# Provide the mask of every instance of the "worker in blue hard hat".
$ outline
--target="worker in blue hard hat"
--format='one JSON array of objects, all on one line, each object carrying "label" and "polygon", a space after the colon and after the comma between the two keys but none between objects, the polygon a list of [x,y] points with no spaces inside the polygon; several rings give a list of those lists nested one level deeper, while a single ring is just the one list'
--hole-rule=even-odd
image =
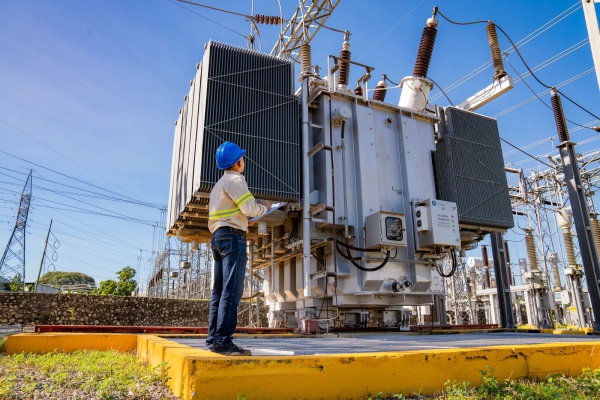
[{"label": "worker in blue hard hat", "polygon": [[247,256],[246,241],[246,234],[248,227],[248,218],[264,215],[271,207],[270,202],[256,200],[249,190],[243,174],[245,166],[244,155],[246,151],[232,142],[225,142],[216,150],[216,161],[219,169],[225,170],[223,175],[213,188],[210,194],[208,227],[212,234],[211,243],[214,261],[213,271],[214,281],[209,314],[209,331],[206,341],[207,348],[216,353],[235,356],[250,356],[251,352],[236,345],[231,340],[237,324],[237,311],[243,292]]}]

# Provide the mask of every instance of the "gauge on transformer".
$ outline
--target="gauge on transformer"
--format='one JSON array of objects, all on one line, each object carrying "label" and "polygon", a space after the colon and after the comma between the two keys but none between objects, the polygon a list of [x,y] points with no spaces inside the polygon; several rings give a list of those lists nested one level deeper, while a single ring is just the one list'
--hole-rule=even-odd
[{"label": "gauge on transformer", "polygon": [[386,217],[385,219],[386,235],[386,239],[394,241],[403,241],[403,232],[402,219],[395,217]]}]

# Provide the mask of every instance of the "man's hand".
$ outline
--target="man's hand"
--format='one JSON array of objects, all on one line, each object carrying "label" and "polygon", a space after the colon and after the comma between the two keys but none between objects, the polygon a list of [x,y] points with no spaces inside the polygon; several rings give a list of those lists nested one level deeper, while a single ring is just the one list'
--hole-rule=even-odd
[{"label": "man's hand", "polygon": [[271,208],[271,203],[267,200],[262,200],[262,205],[263,205],[267,207],[267,210],[270,210]]}]

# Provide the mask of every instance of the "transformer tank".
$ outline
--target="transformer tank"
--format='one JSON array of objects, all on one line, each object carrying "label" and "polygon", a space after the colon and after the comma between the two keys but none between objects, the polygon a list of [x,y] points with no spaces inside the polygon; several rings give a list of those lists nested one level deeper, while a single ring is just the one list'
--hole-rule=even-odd
[{"label": "transformer tank", "polygon": [[[167,234],[185,241],[208,241],[208,194],[220,176],[214,161],[214,150],[226,139],[248,149],[245,175],[252,193],[258,198],[285,204],[248,228],[249,271],[263,279],[263,293],[271,327],[303,328],[305,333],[332,326],[360,327],[373,325],[409,329],[410,307],[434,304],[440,316],[445,316],[443,275],[457,263],[456,252],[479,241],[490,231],[506,231],[513,223],[497,123],[494,119],[452,107],[441,108],[426,103],[431,83],[422,76],[405,77],[400,105],[385,103],[386,81],[379,82],[372,100],[368,96],[367,82],[373,68],[358,64],[366,70],[360,81],[365,90],[349,91],[346,86],[350,60],[329,56],[333,63],[325,80],[309,72],[299,91],[293,93],[293,64],[259,53],[213,42],[209,43],[176,126]],[[308,234],[311,243],[303,243]]]}]

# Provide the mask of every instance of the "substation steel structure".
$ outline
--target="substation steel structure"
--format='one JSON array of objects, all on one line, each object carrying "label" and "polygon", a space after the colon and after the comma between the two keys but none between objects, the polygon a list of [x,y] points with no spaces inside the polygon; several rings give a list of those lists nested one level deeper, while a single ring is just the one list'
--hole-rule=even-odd
[{"label": "substation steel structure", "polygon": [[[509,185],[514,216],[520,232],[514,232],[517,237],[524,240],[526,255],[508,266],[513,276],[510,288],[513,298],[517,323],[546,328],[554,327],[554,323],[586,327],[592,327],[592,308],[589,296],[573,218],[565,174],[560,155],[547,156],[546,162],[552,167],[544,170],[532,170],[527,176],[521,169],[505,168],[512,179]],[[599,186],[600,166],[600,150],[576,155],[577,167],[580,175],[585,207],[590,216],[590,229],[593,233],[595,251],[600,251],[600,226],[594,204],[595,192]],[[484,254],[481,258],[471,257],[468,262],[472,267],[468,272],[477,276],[475,289],[477,301],[471,305],[478,304],[487,310],[490,306],[490,299],[480,292],[487,287],[484,275],[488,272],[484,265]]]},{"label": "substation steel structure", "polygon": [[[325,77],[312,62],[310,45],[305,37],[298,48],[301,86],[296,92],[293,65],[286,57],[275,57],[217,42],[208,43],[176,122],[167,230],[167,234],[196,246],[211,239],[207,229],[209,192],[223,173],[215,168],[214,151],[226,139],[247,149],[245,176],[254,197],[281,203],[278,209],[257,221],[248,231],[248,297],[254,298],[258,271],[270,326],[298,328],[310,332],[336,327],[390,327],[407,330],[413,306],[430,306],[436,323],[446,324],[446,296],[443,279],[465,270],[460,250],[474,247],[489,234],[496,281],[499,325],[514,327],[511,296],[504,290],[509,284],[506,247],[502,235],[514,225],[497,121],[473,112],[482,100],[473,98],[463,107],[438,107],[427,102],[433,83],[426,78],[437,32],[436,9],[424,28],[413,74],[403,79],[399,104],[385,103],[387,84],[384,76],[372,91],[367,85],[375,68],[351,61],[349,32],[345,32],[340,56],[328,56]],[[494,86],[502,86],[507,80],[495,35],[489,35],[495,67]],[[354,90],[348,88],[350,69],[360,72]]]}]

